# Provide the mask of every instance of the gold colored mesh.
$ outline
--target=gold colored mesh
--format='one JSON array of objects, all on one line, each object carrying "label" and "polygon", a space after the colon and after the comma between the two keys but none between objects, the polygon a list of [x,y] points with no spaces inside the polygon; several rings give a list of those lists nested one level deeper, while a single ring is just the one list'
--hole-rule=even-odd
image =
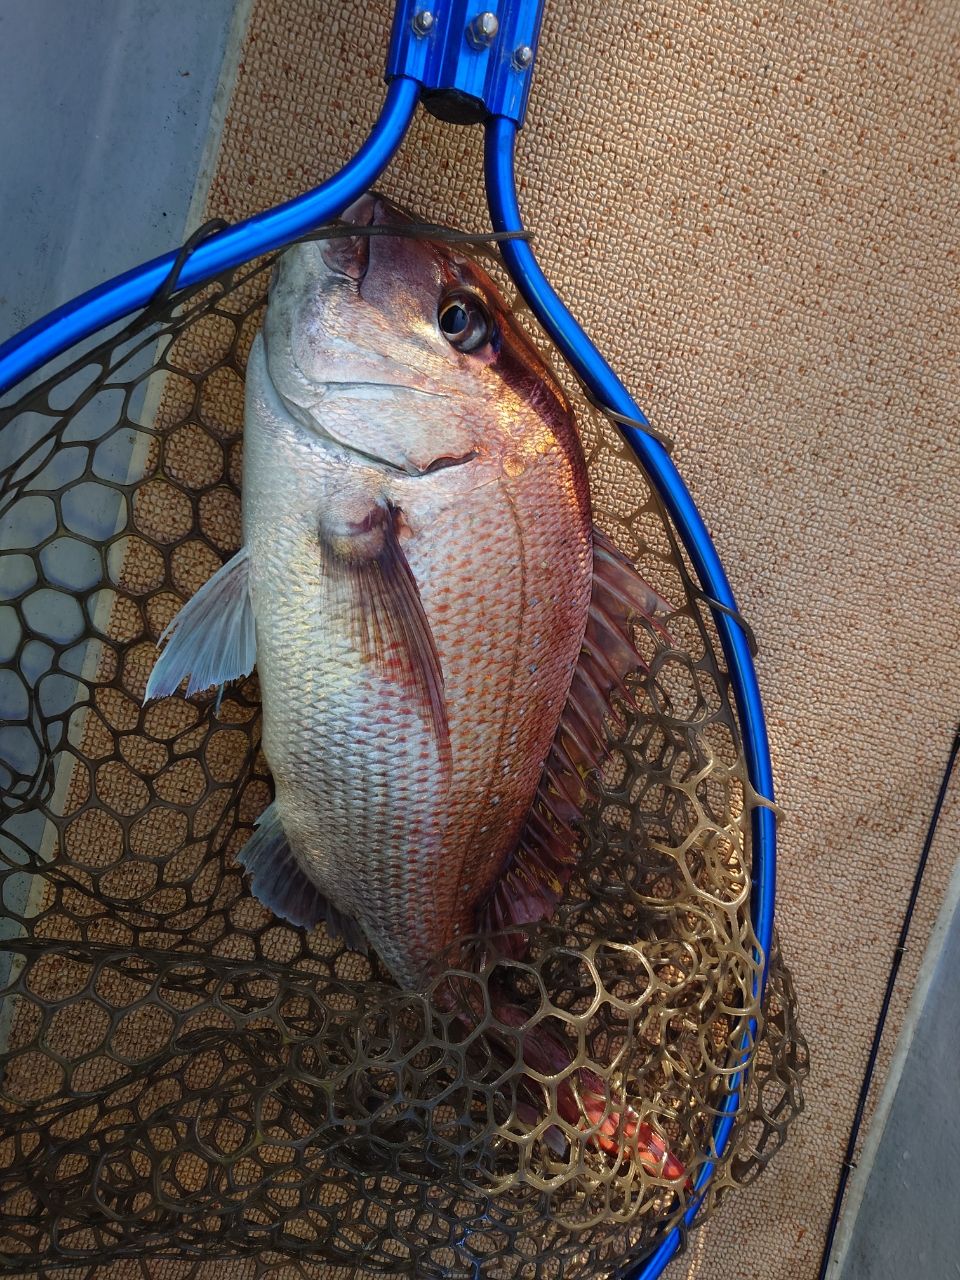
[{"label": "gold colored mesh", "polygon": [[[611,750],[586,821],[585,854],[554,918],[530,929],[523,959],[481,958],[469,940],[430,991],[400,992],[378,960],[279,922],[252,898],[233,858],[272,794],[261,752],[257,678],[227,688],[218,709],[209,695],[141,705],[159,633],[185,601],[239,545],[244,362],[262,315],[269,261],[213,285],[176,295],[0,412],[5,458],[0,489],[4,739],[0,877],[8,931],[1,960],[0,1247],[8,1272],[44,1276],[68,1262],[87,1275],[203,1277],[211,1259],[237,1258],[237,1275],[609,1277],[644,1255],[687,1208],[719,1114],[733,1102],[735,1128],[700,1207],[699,1222],[727,1188],[753,1180],[779,1147],[800,1106],[806,1056],[789,975],[775,951],[763,1011],[755,999],[761,964],[750,920],[750,812],[758,801],[747,784],[738,728],[712,621],[658,499],[611,424],[580,406],[590,473],[604,477],[595,516],[675,609],[663,632],[637,632],[637,646],[650,668],[632,679],[633,700],[611,703]],[[568,1046],[572,1068],[541,1076],[523,1062],[523,1043],[537,1025]],[[687,1172],[679,1179],[637,1160],[627,1114],[656,1132]],[[604,1150],[578,1090],[583,1067],[601,1079],[610,1150]],[[508,1026],[495,1014],[491,988],[529,1016],[525,1027]],[[580,1124],[562,1120],[556,1098],[566,1082],[580,1101]],[[472,1023],[450,1012],[450,990],[472,1011]]]}]

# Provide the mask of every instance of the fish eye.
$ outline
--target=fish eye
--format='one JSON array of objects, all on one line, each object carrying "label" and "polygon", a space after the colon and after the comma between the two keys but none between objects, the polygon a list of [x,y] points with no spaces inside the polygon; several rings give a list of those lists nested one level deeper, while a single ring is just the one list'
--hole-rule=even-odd
[{"label": "fish eye", "polygon": [[446,339],[458,350],[465,353],[476,351],[490,341],[495,329],[493,320],[485,305],[477,295],[467,290],[454,290],[443,297],[438,308],[438,324]]}]

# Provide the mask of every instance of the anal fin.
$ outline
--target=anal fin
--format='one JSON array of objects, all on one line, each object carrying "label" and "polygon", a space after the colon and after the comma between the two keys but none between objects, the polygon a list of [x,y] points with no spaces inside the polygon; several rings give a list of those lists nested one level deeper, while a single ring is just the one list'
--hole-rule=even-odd
[{"label": "anal fin", "polygon": [[351,950],[367,951],[367,941],[356,922],[335,908],[310,878],[290,845],[282,826],[275,800],[258,819],[253,833],[237,855],[237,861],[246,870],[254,896],[276,915],[299,927],[312,928],[323,921],[333,937],[341,937]]},{"label": "anal fin", "polygon": [[[629,677],[645,673],[648,665],[636,647],[634,629],[640,624],[669,639],[659,615],[672,610],[607,536],[595,528],[593,588],[583,644],[555,741],[544,767],[538,790],[517,846],[489,899],[480,909],[477,927],[481,932],[498,931],[542,920],[553,912],[580,857],[583,811],[595,793],[594,781],[607,754],[608,728],[612,696],[634,703]],[[506,941],[508,951],[522,950],[522,938]]]},{"label": "anal fin", "polygon": [[256,634],[253,610],[248,587],[249,565],[247,548],[242,548],[211,577],[182,608],[161,635],[160,642],[164,646],[148,680],[144,701],[169,696],[188,678],[187,695],[251,674],[256,661]]}]

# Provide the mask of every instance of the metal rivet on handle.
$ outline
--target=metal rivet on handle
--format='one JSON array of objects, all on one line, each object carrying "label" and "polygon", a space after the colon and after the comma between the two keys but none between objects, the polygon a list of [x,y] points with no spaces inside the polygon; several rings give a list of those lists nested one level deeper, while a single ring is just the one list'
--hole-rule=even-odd
[{"label": "metal rivet on handle", "polygon": [[534,56],[533,49],[528,45],[523,44],[517,47],[513,54],[513,63],[518,69],[523,70],[529,68],[533,61]]},{"label": "metal rivet on handle", "polygon": [[495,13],[491,11],[486,11],[476,16],[467,28],[467,36],[470,43],[476,48],[480,49],[489,47],[499,31],[499,21]]},{"label": "metal rivet on handle", "polygon": [[435,25],[435,17],[433,12],[428,9],[423,9],[416,12],[412,20],[413,31],[419,36],[423,36],[429,33]]}]

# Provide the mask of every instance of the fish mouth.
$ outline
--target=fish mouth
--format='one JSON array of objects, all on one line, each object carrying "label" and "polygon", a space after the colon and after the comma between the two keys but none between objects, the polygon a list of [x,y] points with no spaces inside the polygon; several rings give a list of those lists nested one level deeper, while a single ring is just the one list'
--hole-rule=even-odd
[{"label": "fish mouth", "polygon": [[374,389],[402,390],[426,397],[441,399],[448,399],[453,398],[449,393],[430,390],[401,382],[366,380],[328,380],[315,385],[339,391],[344,391]]},{"label": "fish mouth", "polygon": [[[268,383],[279,403],[300,426],[357,458],[395,474],[411,477],[424,477],[446,469],[466,464],[479,456],[479,451],[471,450],[461,455],[437,457],[422,467],[410,462],[406,465],[400,465],[376,454],[363,450],[328,433],[309,409],[294,402],[279,390],[269,368],[269,359],[264,359],[264,366]],[[318,382],[317,387],[346,388],[368,388],[404,390],[433,398],[448,399],[453,398],[447,393],[430,391],[407,384],[362,380]]]}]

